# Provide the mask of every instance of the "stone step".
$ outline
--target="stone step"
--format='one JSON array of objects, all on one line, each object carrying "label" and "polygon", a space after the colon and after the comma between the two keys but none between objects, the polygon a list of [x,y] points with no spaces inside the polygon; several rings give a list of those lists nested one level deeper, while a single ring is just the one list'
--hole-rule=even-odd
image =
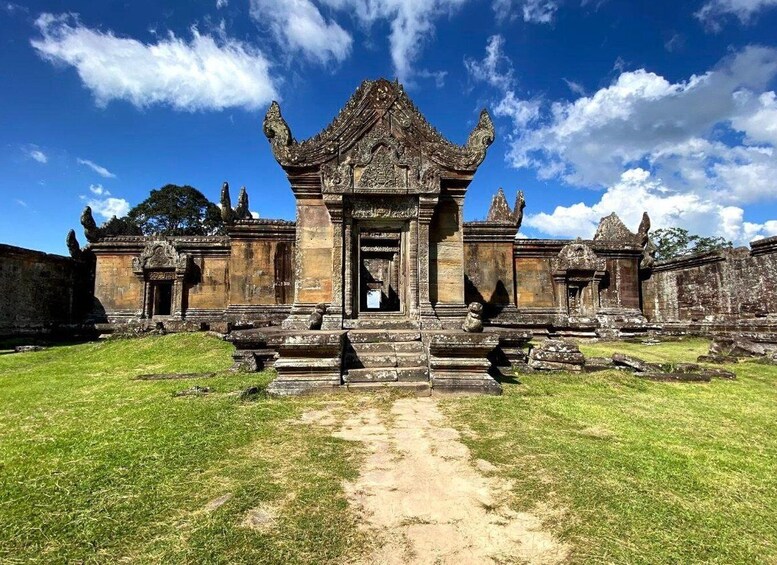
[{"label": "stone step", "polygon": [[407,367],[387,367],[351,369],[344,375],[343,380],[347,383],[397,382],[419,382],[428,381],[428,369],[424,366],[409,366]]},{"label": "stone step", "polygon": [[431,396],[431,388],[428,382],[372,382],[368,383],[350,383],[346,385],[348,392],[358,392],[395,391],[416,396]]},{"label": "stone step", "polygon": [[398,367],[396,370],[399,382],[428,382],[429,380],[428,370],[426,366],[418,366],[414,367]]},{"label": "stone step", "polygon": [[373,354],[347,354],[344,359],[346,368],[362,369],[360,368],[401,367],[427,366],[427,356],[423,353],[410,353],[392,354],[375,353]]},{"label": "stone step", "polygon": [[427,366],[427,356],[423,353],[400,353],[395,356],[396,360],[396,367],[402,367]]},{"label": "stone step", "polygon": [[348,331],[348,338],[351,344],[366,343],[403,342],[416,341],[420,342],[421,336],[421,332],[417,330],[366,329],[368,330],[352,330]]},{"label": "stone step", "polygon": [[[384,354],[389,353],[393,354],[395,351],[395,343],[391,342],[376,342],[362,343],[356,342],[358,343],[351,343],[350,347],[346,347],[346,351],[349,349],[360,355],[365,354],[373,354],[371,353]],[[408,342],[411,343],[421,343],[419,342]]]},{"label": "stone step", "polygon": [[357,355],[351,354],[346,355],[345,360],[345,366],[349,368],[369,368],[392,367],[397,367],[397,356],[393,353],[387,353],[361,354]]},{"label": "stone step", "polygon": [[396,367],[376,367],[374,368],[363,368],[351,369],[344,375],[343,380],[347,383],[362,383],[385,382],[395,382],[399,380]]}]

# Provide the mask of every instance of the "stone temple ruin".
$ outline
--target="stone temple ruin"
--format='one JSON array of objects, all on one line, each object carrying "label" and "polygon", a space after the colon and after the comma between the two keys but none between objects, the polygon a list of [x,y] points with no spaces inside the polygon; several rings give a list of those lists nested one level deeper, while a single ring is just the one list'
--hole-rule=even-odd
[{"label": "stone temple ruin", "polygon": [[446,140],[423,117],[397,82],[365,80],[331,124],[316,136],[298,143],[275,102],[268,110],[262,126],[276,160],[285,172],[296,200],[296,221],[253,219],[248,211],[248,195],[243,189],[233,210],[227,183],[222,190],[222,216],[229,228],[226,236],[143,237],[139,236],[103,237],[88,211],[82,219],[88,244],[83,250],[70,234],[71,260],[4,246],[0,285],[23,272],[30,288],[58,304],[44,314],[17,306],[35,297],[12,298],[1,308],[0,330],[84,324],[103,332],[123,326],[177,330],[220,327],[236,345],[235,361],[248,368],[274,367],[278,374],[270,389],[280,395],[377,385],[436,391],[500,393],[493,368],[527,361],[522,346],[535,336],[621,337],[661,331],[723,332],[752,327],[764,339],[770,339],[777,309],[775,254],[777,238],[754,243],[752,248],[717,252],[656,264],[652,257],[647,213],[634,233],[614,214],[603,218],[593,240],[518,239],[525,202],[520,192],[511,208],[501,188],[494,197],[486,221],[463,222],[465,193],[496,134],[485,109],[463,147]]}]

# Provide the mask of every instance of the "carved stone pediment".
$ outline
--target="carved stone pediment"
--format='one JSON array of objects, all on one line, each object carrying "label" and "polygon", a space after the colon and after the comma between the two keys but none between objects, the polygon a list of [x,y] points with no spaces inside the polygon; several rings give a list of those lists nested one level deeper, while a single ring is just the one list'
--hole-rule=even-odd
[{"label": "carved stone pediment", "polygon": [[418,154],[447,170],[473,173],[485,157],[487,149],[494,140],[495,132],[490,116],[485,110],[481,113],[478,123],[469,136],[465,145],[461,146],[450,142],[428,123],[398,83],[380,79],[375,81],[364,81],[334,120],[318,135],[301,142],[295,140],[288,125],[282,117],[278,104],[274,102],[266,114],[263,126],[264,132],[270,142],[275,157],[282,166],[294,168],[321,166],[336,159],[343,163],[341,156],[348,153],[354,145],[360,143],[365,131],[369,131],[381,123],[388,128],[404,132],[407,139],[412,139]]},{"label": "carved stone pediment", "polygon": [[597,256],[597,255],[590,246],[578,241],[567,245],[562,248],[557,257],[553,261],[552,265],[555,272],[567,272],[571,271],[584,272],[604,272],[606,269],[606,260]]},{"label": "carved stone pediment", "polygon": [[158,240],[147,243],[140,255],[133,258],[132,263],[133,272],[137,275],[143,276],[147,271],[171,271],[180,276],[185,275],[189,265],[189,256],[185,253],[178,253],[174,246],[170,242],[162,240]]}]

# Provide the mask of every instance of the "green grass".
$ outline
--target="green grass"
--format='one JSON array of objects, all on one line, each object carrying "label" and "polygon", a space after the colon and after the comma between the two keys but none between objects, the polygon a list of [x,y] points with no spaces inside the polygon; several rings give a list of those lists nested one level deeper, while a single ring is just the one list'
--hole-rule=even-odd
[{"label": "green grass", "polygon": [[[514,480],[516,503],[520,508],[545,512],[548,526],[573,545],[572,561],[583,563],[777,563],[777,367],[748,362],[726,367],[736,372],[737,381],[716,380],[707,384],[649,382],[615,370],[593,374],[519,375],[520,385],[506,384],[504,397],[446,401],[446,411],[461,428],[474,456],[499,465],[500,472]],[[686,340],[654,346],[605,343],[580,345],[586,356],[608,356],[619,350],[658,363],[692,362],[708,348],[705,340]]]},{"label": "green grass", "polygon": [[[322,400],[273,400],[262,396],[254,402],[241,401],[234,393],[252,384],[266,385],[269,374],[229,374],[231,345],[201,334],[183,334],[57,347],[40,352],[0,356],[0,563],[43,562],[183,562],[308,563],[341,562],[345,555],[354,554],[364,542],[342,492],[341,480],[355,477],[360,457],[352,444],[332,438],[325,429],[293,424],[303,409],[314,406]],[[132,378],[143,373],[217,371],[214,378],[166,381],[137,381]],[[251,508],[267,509],[277,518],[267,529],[257,530],[240,525]],[[172,393],[196,385],[210,386],[214,392],[208,396],[174,398]],[[229,492],[233,497],[215,511],[205,511],[206,503]]]},{"label": "green grass", "polygon": [[[235,393],[250,385],[266,385],[271,374],[229,374],[231,345],[203,334],[182,334],[55,347],[36,353],[0,355],[0,563],[341,563],[364,555],[376,540],[361,528],[344,495],[341,481],[356,478],[363,453],[358,445],[332,438],[327,427],[294,423],[303,411],[317,409],[333,398],[272,399],[262,395],[251,401],[241,401]],[[506,384],[504,397],[446,398],[442,404],[475,456],[498,465],[498,473],[513,481],[516,507],[545,515],[547,526],[572,545],[572,562],[587,563],[777,563],[777,367],[750,362],[730,366],[739,379],[700,384],[650,382],[616,371],[591,374],[519,375],[520,384]],[[703,340],[688,340],[653,346],[599,343],[580,346],[587,355],[607,356],[618,350],[658,363],[691,362],[708,347]],[[153,373],[216,372],[214,378],[166,381],[137,381],[135,375]],[[259,508],[275,517],[268,527],[256,530],[241,525],[248,511]],[[210,386],[214,392],[206,396],[174,398],[172,393],[195,385]],[[363,407],[364,397],[339,397],[343,417]],[[208,502],[228,493],[233,496],[218,509],[207,511]],[[372,397],[370,404],[385,410],[393,396]]]}]

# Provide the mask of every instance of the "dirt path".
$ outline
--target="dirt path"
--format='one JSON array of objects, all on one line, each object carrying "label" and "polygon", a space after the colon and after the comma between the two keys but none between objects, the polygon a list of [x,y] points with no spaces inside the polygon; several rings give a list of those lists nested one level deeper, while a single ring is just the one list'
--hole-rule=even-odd
[{"label": "dirt path", "polygon": [[569,549],[543,529],[540,519],[533,514],[513,512],[507,505],[510,488],[509,481],[483,475],[491,466],[480,460],[477,468],[472,464],[468,448],[459,439],[459,432],[447,426],[434,398],[396,400],[392,408],[391,424],[387,425],[377,409],[368,408],[346,420],[336,436],[347,440],[363,442],[370,453],[357,481],[345,485],[349,500],[364,517],[365,526],[377,531],[385,541],[382,547],[365,562],[385,564],[531,563],[546,564],[563,562]]}]

